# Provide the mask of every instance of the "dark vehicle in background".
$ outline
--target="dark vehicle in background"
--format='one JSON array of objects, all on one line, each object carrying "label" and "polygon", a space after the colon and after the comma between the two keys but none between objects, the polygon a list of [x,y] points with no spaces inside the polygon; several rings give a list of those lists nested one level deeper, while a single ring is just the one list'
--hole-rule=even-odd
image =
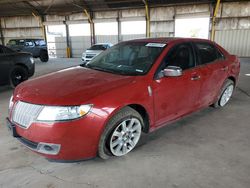
[{"label": "dark vehicle in background", "polygon": [[17,85],[26,80],[30,77],[34,75],[35,67],[33,58],[31,54],[29,53],[21,52],[17,52],[11,49],[4,46],[0,45],[0,85],[5,85],[9,84],[13,87],[17,86]]},{"label": "dark vehicle in background", "polygon": [[49,58],[47,48],[46,42],[42,39],[12,39],[8,42],[7,46],[12,49],[16,51],[24,52],[28,52],[32,54],[34,58],[41,58],[39,59],[43,62],[48,62]]}]

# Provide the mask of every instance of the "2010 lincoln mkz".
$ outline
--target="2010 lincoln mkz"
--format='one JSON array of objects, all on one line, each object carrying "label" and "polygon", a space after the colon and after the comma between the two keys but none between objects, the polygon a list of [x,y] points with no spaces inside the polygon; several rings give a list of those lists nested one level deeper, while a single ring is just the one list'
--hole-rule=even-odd
[{"label": "2010 lincoln mkz", "polygon": [[148,133],[202,108],[210,106],[219,107],[225,106],[232,95],[238,80],[240,65],[238,58],[232,55],[215,43],[208,40],[198,39],[170,38],[158,38],[154,39],[139,39],[120,43],[105,51],[86,64],[56,72],[27,81],[18,86],[10,100],[7,124],[13,135],[30,149],[51,159],[60,160],[78,160],[90,158],[97,156],[106,159],[111,156],[122,156],[134,149],[143,133]]}]

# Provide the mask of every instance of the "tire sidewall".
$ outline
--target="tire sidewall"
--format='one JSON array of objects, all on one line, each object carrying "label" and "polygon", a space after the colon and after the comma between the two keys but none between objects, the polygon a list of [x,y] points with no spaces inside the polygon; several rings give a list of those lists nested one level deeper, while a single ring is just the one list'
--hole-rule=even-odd
[{"label": "tire sidewall", "polygon": [[[18,85],[24,81],[28,79],[28,72],[24,67],[20,66],[16,66],[11,69],[9,78],[11,87],[14,88]],[[19,83],[14,83],[14,79],[13,76],[15,75],[13,75],[15,71],[20,71],[21,73],[22,75],[23,73],[23,78],[21,82]]]},{"label": "tire sidewall", "polygon": [[[133,118],[135,118],[140,121],[142,127],[141,128],[143,131],[143,126],[144,126],[142,117],[141,116],[138,112],[133,109],[129,107],[126,107],[120,111],[111,118],[108,122],[102,134],[99,142],[98,151],[99,156],[104,159],[107,159],[114,156],[110,150],[110,140],[112,136],[113,131],[125,120]],[[140,137],[137,143],[140,141],[141,135]],[[130,151],[131,152],[136,146]]]},{"label": "tire sidewall", "polygon": [[[227,88],[231,85],[233,86],[233,93],[234,91],[235,86],[234,88],[234,82],[231,80],[227,80],[223,86],[222,91],[220,95],[220,97],[218,101],[218,106],[221,107],[222,107],[226,106],[228,103],[230,99],[227,101],[226,104],[225,104],[222,106],[221,104],[221,100],[223,95]],[[233,96],[229,97],[231,98]]]}]

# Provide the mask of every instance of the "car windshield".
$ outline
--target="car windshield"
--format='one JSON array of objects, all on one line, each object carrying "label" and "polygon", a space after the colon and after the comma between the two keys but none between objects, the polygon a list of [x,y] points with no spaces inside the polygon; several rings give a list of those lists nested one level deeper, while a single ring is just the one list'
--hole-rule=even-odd
[{"label": "car windshield", "polygon": [[106,46],[108,45],[93,45],[92,47],[87,50],[105,50],[108,48]]},{"label": "car windshield", "polygon": [[155,43],[139,42],[124,42],[126,43],[121,43],[110,48],[94,58],[93,60],[86,64],[86,67],[102,71],[125,75],[143,75],[147,73],[151,67],[158,56],[159,56],[166,44]]}]

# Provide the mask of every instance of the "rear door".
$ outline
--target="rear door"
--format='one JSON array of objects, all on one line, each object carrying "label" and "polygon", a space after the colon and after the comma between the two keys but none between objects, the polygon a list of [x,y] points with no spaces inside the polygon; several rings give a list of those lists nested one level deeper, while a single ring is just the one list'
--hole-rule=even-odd
[{"label": "rear door", "polygon": [[[195,110],[197,105],[199,101],[199,96],[201,81],[200,82],[199,70],[195,66],[195,57],[192,45],[189,43],[181,43],[183,44],[178,44],[172,48],[170,50],[167,55],[164,59],[156,75],[158,75],[153,82],[152,88],[154,95],[154,104],[155,114],[156,126],[160,126],[167,122],[178,118],[182,116]],[[166,77],[160,76],[163,69],[168,66],[177,66],[182,68],[183,72],[182,76],[176,77]]]},{"label": "rear door", "polygon": [[195,50],[196,48],[198,62],[201,72],[202,82],[200,94],[200,106],[206,106],[210,105],[214,101],[218,94],[218,93],[227,77],[228,73],[228,66],[226,61],[223,55],[216,46],[215,47],[212,43],[206,42],[194,42]]}]

